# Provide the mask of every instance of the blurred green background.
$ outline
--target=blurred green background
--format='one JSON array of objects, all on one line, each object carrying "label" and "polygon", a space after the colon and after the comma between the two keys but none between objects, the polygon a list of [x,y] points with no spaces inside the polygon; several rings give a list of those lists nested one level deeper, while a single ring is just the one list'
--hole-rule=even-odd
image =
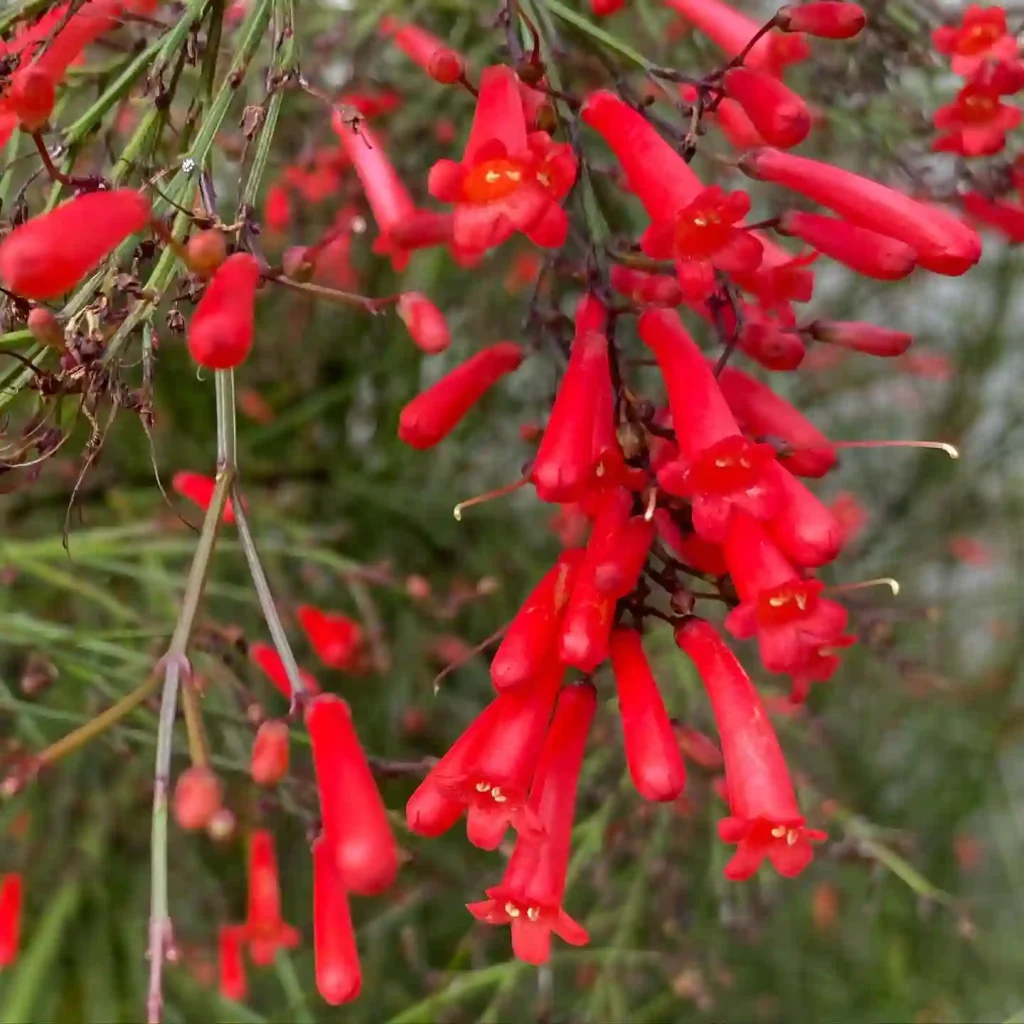
[{"label": "blurred green background", "polygon": [[[854,354],[832,366],[815,349],[800,372],[771,379],[833,438],[940,438],[960,445],[959,463],[931,451],[850,451],[817,493],[852,492],[867,510],[866,526],[826,575],[831,582],[895,575],[904,589],[895,599],[883,588],[850,597],[861,642],[798,716],[776,718],[808,815],[831,832],[810,870],[791,882],[764,871],[748,884],[727,884],[710,773],[693,764],[685,806],[647,806],[630,790],[608,677],[597,674],[603,707],[589,745],[566,908],[591,930],[590,947],[556,946],[550,966],[538,970],[511,960],[507,930],[476,926],[462,906],[500,878],[505,857],[473,850],[460,827],[431,842],[407,834],[401,807],[416,780],[391,777],[383,787],[407,861],[391,893],[353,902],[364,975],[362,998],[350,1007],[325,1008],[313,986],[308,835],[316,810],[305,738],[295,729],[292,778],[276,792],[258,794],[246,776],[255,709],[283,715],[285,703],[245,656],[245,643],[268,639],[232,529],[223,532],[191,654],[206,684],[203,712],[238,827],[223,841],[170,831],[170,895],[179,959],[166,969],[167,1021],[214,1021],[982,1021],[1024,1021],[1022,678],[1024,490],[1020,253],[987,236],[983,264],[961,281],[916,274],[901,284],[868,283],[821,261],[810,316],[864,320],[914,332],[916,360],[884,361]],[[448,353],[424,359],[395,315],[369,316],[268,287],[259,303],[259,341],[238,376],[240,473],[269,577],[302,664],[350,702],[367,752],[404,763],[439,755],[490,696],[486,657],[475,657],[433,689],[436,672],[505,623],[558,550],[551,513],[526,491],[452,519],[454,502],[516,478],[531,451],[518,427],[544,420],[559,368],[543,350],[485,400],[448,442],[420,454],[395,439],[399,409],[421,389],[482,345],[522,335],[528,293],[506,283],[526,245],[516,240],[466,272],[441,249],[418,252],[401,276],[369,251],[372,227],[351,246],[360,291],[371,296],[419,289],[445,312],[454,340]],[[0,477],[0,730],[9,767],[140,684],[169,641],[196,537],[161,500],[138,416],[121,409],[75,503],[68,552],[61,529],[87,432],[83,425],[35,481]],[[155,707],[146,706],[2,806],[0,869],[26,872],[26,910],[21,960],[0,975],[0,1021],[131,1021],[143,1019]],[[373,122],[419,202],[430,163],[458,152],[473,104],[467,93],[435,85],[373,31],[385,11],[422,24],[466,51],[474,68],[503,56],[495,4],[357,1],[351,9],[300,2],[294,23],[303,71],[318,88],[397,89],[403,105]],[[873,28],[856,44],[823,45],[789,79],[830,116],[802,150],[883,177],[899,158],[946,182],[952,168],[928,163],[927,115],[956,89],[926,47],[938,11],[921,3],[870,4]],[[277,835],[286,919],[304,931],[304,946],[251,976],[245,1008],[216,995],[215,929],[245,912],[244,837],[257,824]],[[213,380],[193,367],[159,311],[154,445],[163,481],[180,469],[213,472],[215,435]],[[227,221],[237,198],[242,107],[265,100],[264,72],[292,7],[270,0],[249,5],[269,25],[218,134],[211,165]],[[374,668],[359,676],[320,670],[295,627],[294,608],[305,601],[352,614],[367,628]],[[717,63],[710,46],[665,32],[674,20],[653,0],[634,0],[600,27],[662,64],[707,71]],[[288,91],[260,191],[333,138],[323,106]],[[699,685],[663,628],[646,641],[671,714],[715,735]],[[596,48],[632,75],[623,55],[536,0],[558,32],[563,80],[578,92],[606,80]],[[366,212],[351,174],[320,204],[296,199],[287,237],[262,240],[270,253],[317,236],[347,202]],[[113,107],[80,158],[94,169],[125,144]],[[600,206],[616,231],[643,224],[630,202],[599,176]],[[65,117],[104,93],[114,75],[82,75]],[[705,152],[729,152],[712,130],[693,164],[708,181],[723,179]],[[169,131],[147,153],[150,167],[174,166],[181,153]],[[202,72],[188,65],[171,119],[184,118]],[[8,406],[11,437],[33,411],[22,397]],[[225,74],[241,32],[226,27],[218,76]],[[549,303],[570,310],[575,284],[562,280]],[[4,198],[25,176],[9,149]],[[780,193],[754,192],[759,212],[779,209]],[[125,106],[138,118],[148,101],[137,83]],[[141,372],[129,347],[122,374],[136,384]],[[408,576],[428,580],[430,596],[410,596]],[[437,141],[439,119],[453,123],[455,141]],[[197,511],[175,499],[175,511],[197,526]],[[154,17],[169,25],[179,9],[169,2]],[[183,729],[174,766],[186,764]]]}]

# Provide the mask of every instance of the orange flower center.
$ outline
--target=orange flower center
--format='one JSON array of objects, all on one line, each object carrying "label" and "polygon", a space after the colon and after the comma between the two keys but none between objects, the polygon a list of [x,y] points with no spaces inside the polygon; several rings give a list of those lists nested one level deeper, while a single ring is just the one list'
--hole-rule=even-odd
[{"label": "orange flower center", "polygon": [[504,198],[516,191],[524,182],[524,171],[518,163],[505,159],[494,159],[485,161],[473,167],[464,180],[462,188],[464,198],[471,203],[485,203]]},{"label": "orange flower center", "polygon": [[995,43],[1002,33],[998,25],[991,23],[977,24],[963,32],[958,41],[957,50],[960,54],[971,55],[981,53]]},{"label": "orange flower center", "polygon": [[760,624],[768,626],[784,625],[798,620],[812,613],[817,606],[821,584],[815,581],[791,581],[757,595],[757,617]]}]

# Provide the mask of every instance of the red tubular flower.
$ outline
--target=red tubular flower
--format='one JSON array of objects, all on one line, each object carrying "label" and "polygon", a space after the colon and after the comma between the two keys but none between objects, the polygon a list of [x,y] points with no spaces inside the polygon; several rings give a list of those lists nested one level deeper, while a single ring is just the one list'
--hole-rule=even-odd
[{"label": "red tubular flower", "polygon": [[264,200],[263,217],[264,223],[268,231],[273,234],[283,233],[291,223],[292,215],[290,194],[288,188],[285,184],[278,182],[271,185],[268,189]]},{"label": "red tubular flower", "polygon": [[465,77],[465,64],[463,58],[454,50],[447,48],[442,48],[434,52],[430,59],[427,69],[429,76],[440,84],[449,85],[457,83]]},{"label": "red tubular flower", "polygon": [[[274,647],[261,642],[257,642],[250,645],[249,650],[250,655],[270,680],[285,697],[291,699],[292,691],[285,667],[281,658]],[[309,673],[304,670],[300,669],[300,676],[307,692],[312,696],[320,693],[321,688],[317,680]]]},{"label": "red tubular flower", "polygon": [[809,302],[813,295],[814,285],[814,273],[807,267],[817,259],[817,253],[810,251],[797,255],[791,254],[760,232],[752,232],[762,245],[762,262],[754,272],[748,275],[733,275],[736,284],[755,295],[764,308],[771,310],[787,309],[790,302]]},{"label": "red tubular flower", "polygon": [[4,98],[24,129],[30,132],[38,131],[46,124],[52,112],[55,100],[55,82],[48,72],[36,65],[29,65],[14,72]]},{"label": "red tubular flower", "polygon": [[768,438],[775,437],[785,442],[793,450],[784,452],[780,458],[788,470],[801,476],[822,477],[837,464],[836,451],[827,438],[797,409],[767,386],[734,367],[726,367],[718,374],[718,384],[731,410],[745,433],[757,437]]},{"label": "red tubular flower", "polygon": [[[205,512],[209,508],[216,485],[215,478],[192,471],[179,471],[172,476],[172,489],[180,496],[194,503]],[[234,523],[235,519],[231,499],[227,500],[222,516],[222,521],[229,524]]]},{"label": "red tubular flower", "polygon": [[313,868],[313,913],[315,970],[317,991],[329,1005],[335,1006],[353,1001],[360,994],[362,978],[348,898],[331,849],[322,837],[317,837],[312,846]]},{"label": "red tubular flower", "polygon": [[595,331],[578,332],[572,343],[568,365],[558,390],[549,421],[543,435],[531,472],[531,479],[541,500],[558,503],[576,500],[591,481],[595,467],[594,441],[603,390],[610,387],[608,343],[604,335]]},{"label": "red tubular flower", "polygon": [[579,776],[587,736],[596,706],[596,692],[589,683],[564,689],[545,740],[530,795],[530,810],[543,830],[541,839],[519,836],[500,885],[485,890],[489,899],[466,905],[476,919],[491,925],[511,924],[513,952],[517,958],[531,964],[543,964],[549,959],[552,932],[572,945],[584,945],[590,940],[586,931],[562,909],[571,845],[571,831]]},{"label": "red tubular flower", "polygon": [[121,0],[92,0],[80,8],[67,22],[36,60],[35,65],[50,75],[55,82],[62,79],[68,67],[77,59],[84,49],[101,35],[118,25],[122,5]]},{"label": "red tubular flower", "polygon": [[245,1001],[248,992],[248,987],[243,956],[243,945],[245,937],[244,927],[239,925],[222,925],[218,932],[218,962],[219,992],[223,998],[237,1002]]},{"label": "red tubular flower", "polygon": [[568,194],[576,175],[576,161],[569,144],[555,144],[545,132],[528,133],[518,81],[512,69],[499,64],[483,69],[472,128],[461,163],[440,159],[429,172],[428,189],[436,199],[455,204],[454,237],[456,244],[470,250],[482,251],[502,244],[518,230],[539,246],[557,248],[564,244],[569,222],[559,203]]},{"label": "red tubular flower", "polygon": [[329,613],[310,605],[301,605],[297,612],[298,621],[322,663],[328,667],[338,669],[349,669],[363,646],[363,630],[358,623],[348,616],[340,613]]},{"label": "red tubular flower", "polygon": [[14,228],[0,243],[0,278],[7,289],[23,297],[40,301],[55,298],[72,288],[131,234],[142,231],[149,222],[150,204],[147,198],[129,189],[83,194]]},{"label": "red tubular flower", "polygon": [[668,275],[654,274],[630,268],[621,264],[613,264],[610,271],[610,283],[614,290],[628,297],[638,304],[668,307],[674,307],[680,304],[683,299],[678,280]]},{"label": "red tubular flower", "polygon": [[[853,643],[844,633],[848,618],[846,609],[840,604],[822,597],[823,585],[819,580],[802,578],[789,563],[762,525],[750,517],[737,514],[733,520],[724,549],[727,564],[742,602],[726,616],[725,627],[737,640],[757,637],[761,661],[769,672],[793,674],[796,692],[805,693],[811,681],[823,681],[831,676],[838,664],[837,658],[825,665],[821,652]],[[821,670],[830,669],[823,678]]]},{"label": "red tubular flower", "polygon": [[632,592],[647,561],[648,554],[656,532],[655,524],[641,516],[634,516],[627,521],[618,534],[616,549],[608,553],[593,566],[594,582],[598,590],[617,598],[623,597]]},{"label": "red tubular flower", "polygon": [[[667,5],[678,12],[718,46],[730,58],[737,57],[762,26],[720,0],[663,0]],[[744,64],[777,75],[789,64],[805,60],[811,53],[802,37],[772,31],[761,38],[745,57]]]},{"label": "red tubular flower", "polygon": [[173,799],[173,812],[176,823],[184,830],[191,831],[204,829],[222,805],[222,785],[218,777],[207,767],[193,765],[183,771],[176,782]]},{"label": "red tubular flower", "polygon": [[709,543],[693,533],[685,534],[673,519],[670,510],[663,508],[657,508],[653,516],[660,540],[669,547],[674,555],[684,564],[702,573],[718,577],[724,576],[728,571],[720,545]]},{"label": "red tubular flower", "polygon": [[771,73],[748,67],[741,66],[729,69],[722,80],[728,96],[739,103],[755,128],[767,144],[787,149],[797,145],[808,136],[811,126],[811,114],[804,100]]},{"label": "red tubular flower", "polygon": [[858,4],[834,0],[822,0],[822,2],[809,2],[798,6],[786,5],[779,10],[775,17],[775,24],[784,32],[800,32],[817,37],[838,40],[853,38],[863,30],[867,21],[865,12]]},{"label": "red tubular flower", "polygon": [[820,252],[865,276],[881,280],[899,280],[909,275],[916,265],[917,259],[915,250],[905,243],[891,237],[827,216],[794,211],[783,214],[778,229],[781,233],[797,237]]},{"label": "red tubular flower", "polygon": [[260,279],[260,267],[255,258],[247,252],[237,252],[229,257],[214,273],[197,306],[189,325],[187,339],[189,351],[196,363],[209,369],[220,370],[238,367],[247,357],[253,344],[254,330],[255,295]]},{"label": "red tubular flower", "polygon": [[965,77],[973,75],[987,61],[1000,62],[1013,60],[1017,53],[1017,40],[1007,32],[1006,12],[1001,6],[984,7],[978,4],[971,4],[965,9],[960,26],[943,26],[932,32],[932,42],[938,52],[952,56],[952,69],[955,74]]},{"label": "red tubular flower", "polygon": [[437,354],[444,351],[449,347],[451,338],[447,323],[442,313],[426,296],[418,292],[406,292],[400,296],[396,308],[398,314],[405,324],[414,343],[426,354]]},{"label": "red tubular flower", "polygon": [[981,245],[977,234],[958,219],[934,206],[918,202],[903,194],[871,180],[825,163],[766,147],[746,153],[739,166],[748,176],[782,185],[832,210],[847,220],[884,235],[899,239],[916,250],[919,264],[932,272],[958,277],[976,263],[981,256]]},{"label": "red tubular flower", "polygon": [[536,677],[551,659],[558,639],[563,611],[570,595],[577,571],[584,555],[583,550],[573,549],[562,553],[555,564],[532,590],[510,623],[492,661],[490,671],[493,684],[498,691],[508,690],[526,683]]},{"label": "red tubular flower", "polygon": [[849,544],[859,536],[867,522],[869,515],[864,506],[854,494],[844,491],[836,495],[830,507],[840,525],[843,546]]},{"label": "red tubular flower", "polygon": [[723,96],[714,111],[707,115],[722,131],[732,146],[738,150],[744,150],[764,145],[765,141],[743,108],[736,100]]},{"label": "red tubular flower", "polygon": [[685,786],[686,771],[676,738],[657,684],[644,653],[640,633],[632,629],[615,629],[612,634],[610,644],[610,657],[616,685],[627,763],[634,786],[644,799],[655,801],[670,801],[680,796]]},{"label": "red tubular flower", "polygon": [[640,113],[609,91],[599,90],[589,96],[581,111],[583,121],[600,134],[615,155],[627,178],[631,191],[641,200],[651,220],[670,219],[675,212],[689,205],[703,191],[703,184],[689,165]]},{"label": "red tubular flower", "polygon": [[965,211],[973,221],[995,228],[1003,234],[1010,242],[1019,243],[1024,242],[1024,206],[1000,200],[992,200],[977,192],[966,192],[961,197]]},{"label": "red tubular flower", "polygon": [[901,355],[909,348],[913,341],[913,336],[908,333],[861,322],[814,321],[807,330],[817,340],[839,347],[881,357],[893,357]]},{"label": "red tubular flower", "polygon": [[378,235],[372,249],[376,254],[389,256],[395,270],[403,270],[408,262],[408,252],[394,242],[390,235],[393,229],[410,221],[417,213],[414,202],[394,168],[382,144],[373,131],[364,123],[360,122],[357,129],[345,121],[336,109],[332,115],[332,126],[356,172],[378,228]]},{"label": "red tubular flower", "polygon": [[21,873],[6,873],[0,881],[0,967],[9,966],[16,961],[19,953],[23,897],[23,879]]},{"label": "red tubular flower", "polygon": [[400,414],[398,436],[406,443],[418,449],[430,448],[446,437],[490,387],[503,377],[518,368],[524,356],[522,348],[513,342],[501,342],[482,350],[453,370],[405,406]]},{"label": "red tubular flower", "polygon": [[755,236],[738,226],[751,207],[749,197],[743,192],[726,193],[716,185],[703,190],[686,206],[676,211],[671,219],[655,219],[641,237],[640,244],[645,254],[656,259],[674,259],[684,297],[695,302],[709,298],[716,289],[715,269],[728,273],[749,274],[756,270],[762,260],[762,245]]},{"label": "red tubular flower", "polygon": [[289,747],[290,735],[287,721],[271,719],[262,723],[258,730],[254,741],[250,764],[250,774],[254,782],[262,786],[274,786],[287,775],[289,764]]},{"label": "red tubular flower", "polygon": [[785,306],[768,313],[762,306],[751,303],[740,303],[743,321],[738,334],[738,347],[748,356],[769,370],[783,372],[794,370],[800,366],[805,355],[805,349],[802,339],[795,329],[795,318],[790,307]]},{"label": "red tubular flower", "polygon": [[420,27],[411,24],[403,23],[389,15],[381,19],[379,26],[379,33],[388,38],[416,64],[429,73],[432,61],[440,51],[455,55],[464,68],[466,61],[443,41]]},{"label": "red tubular flower", "polygon": [[550,663],[531,683],[500,695],[469,727],[452,749],[450,759],[442,759],[432,773],[442,795],[467,808],[467,836],[472,844],[482,849],[497,849],[510,825],[521,834],[536,834],[537,824],[525,805],[547,728],[564,673],[563,666]]},{"label": "red tubular flower", "polygon": [[1007,132],[1019,126],[1023,117],[1019,109],[1001,102],[1000,91],[991,85],[972,83],[967,84],[958,94],[954,102],[938,109],[932,118],[936,129],[947,133],[935,140],[932,146],[933,151],[954,152],[966,157],[990,156],[1005,147]]},{"label": "red tubular flower", "polygon": [[624,6],[625,0],[590,0],[590,7],[593,14],[598,17],[605,17],[615,13]]},{"label": "red tubular flower", "polygon": [[767,480],[779,498],[777,512],[767,524],[769,532],[786,557],[795,565],[803,567],[817,567],[833,561],[840,550],[842,533],[835,518],[827,507],[793,475],[776,462],[767,466]]},{"label": "red tubular flower", "polygon": [[694,528],[701,537],[716,544],[724,540],[732,507],[742,507],[760,519],[774,515],[777,502],[775,490],[767,485],[766,468],[775,460],[771,446],[753,443],[742,437],[738,426],[706,360],[673,311],[649,310],[639,318],[639,336],[654,354],[666,384],[681,461],[663,466],[657,478],[666,491],[691,498]]},{"label": "red tubular flower", "polygon": [[348,704],[334,694],[320,694],[309,703],[305,718],[311,743],[320,804],[324,839],[333,852],[343,884],[347,890],[360,895],[376,895],[389,888],[398,870],[397,848],[384,805],[354,728]]},{"label": "red tubular flower", "polygon": [[268,830],[256,829],[250,837],[248,861],[248,890],[247,917],[243,927],[251,958],[256,966],[266,966],[273,962],[278,949],[294,948],[302,940],[299,931],[282,920],[278,866],[273,835]]},{"label": "red tubular flower", "polygon": [[[603,493],[583,560],[577,573],[561,625],[559,644],[559,655],[562,661],[585,672],[592,672],[607,656],[617,593],[599,586],[597,575],[601,568],[618,561],[624,531],[629,519],[632,497],[624,488],[616,488]],[[621,582],[621,570],[612,573],[612,582]]]},{"label": "red tubular flower", "polygon": [[724,841],[737,844],[737,850],[725,869],[726,878],[740,880],[752,877],[766,856],[781,875],[792,878],[804,870],[813,858],[811,843],[826,839],[825,833],[805,827],[786,763],[764,704],[739,662],[709,623],[692,618],[676,631],[676,643],[693,661],[709,695],[719,732],[725,764],[730,816],[719,823],[719,835]]}]

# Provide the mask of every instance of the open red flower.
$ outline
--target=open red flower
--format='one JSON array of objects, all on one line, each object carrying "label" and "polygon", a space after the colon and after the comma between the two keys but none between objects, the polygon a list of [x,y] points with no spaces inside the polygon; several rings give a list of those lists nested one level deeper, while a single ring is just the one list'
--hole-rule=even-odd
[{"label": "open red flower", "polygon": [[545,132],[528,132],[516,73],[504,65],[486,67],[481,75],[477,105],[470,134],[461,162],[440,159],[431,169],[427,188],[436,199],[455,204],[453,235],[456,244],[470,250],[481,251],[499,246],[518,230],[539,246],[557,248],[564,244],[569,222],[559,203],[568,193],[576,176],[576,161],[570,145],[554,143]]},{"label": "open red flower", "polygon": [[575,802],[586,739],[596,707],[596,692],[591,684],[583,684],[563,690],[544,743],[530,795],[529,807],[540,828],[539,837],[519,835],[501,883],[485,891],[489,899],[466,905],[472,916],[489,925],[511,924],[513,951],[517,958],[531,964],[543,964],[549,959],[552,933],[573,945],[584,945],[590,940],[586,930],[569,916],[563,908]]},{"label": "open red flower", "polygon": [[674,260],[684,296],[693,301],[707,299],[715,290],[715,269],[730,273],[749,274],[756,270],[762,259],[762,245],[754,235],[737,226],[750,210],[750,198],[743,192],[726,193],[717,185],[700,191],[689,204],[677,211],[670,220],[655,220],[641,238],[640,243],[645,254],[654,258]]},{"label": "open red flower", "polygon": [[283,921],[281,914],[281,900],[277,860],[273,835],[265,829],[257,829],[252,833],[249,844],[247,917],[243,926],[244,934],[253,963],[265,967],[274,961],[278,948],[293,948],[299,944],[301,937],[297,930]]},{"label": "open red flower", "polygon": [[302,605],[297,612],[298,621],[323,664],[330,668],[341,669],[350,668],[360,653],[364,640],[362,628],[356,621],[345,614],[326,612],[314,606]]},{"label": "open red flower", "polygon": [[719,836],[726,842],[738,845],[724,872],[731,881],[751,878],[766,856],[781,875],[792,878],[802,872],[814,857],[811,843],[826,839],[824,832],[807,828],[798,806],[788,768],[766,709],[745,671],[710,623],[691,618],[676,631],[676,643],[693,661],[710,699],[719,732],[726,773],[727,792],[731,815],[719,823]]},{"label": "open red flower", "polygon": [[1022,115],[1019,109],[1001,102],[1000,91],[990,85],[969,83],[958,94],[954,102],[938,109],[933,119],[936,128],[946,133],[935,140],[932,147],[934,151],[954,152],[966,157],[987,156],[994,154],[1005,146],[1007,132],[1021,124]]},{"label": "open red flower", "polygon": [[983,7],[979,4],[971,4],[966,9],[959,25],[943,26],[933,31],[932,40],[937,51],[952,56],[952,71],[964,77],[969,77],[987,61],[999,62],[1012,60],[1017,55],[1017,41],[1007,30],[1006,11],[1000,6]]}]

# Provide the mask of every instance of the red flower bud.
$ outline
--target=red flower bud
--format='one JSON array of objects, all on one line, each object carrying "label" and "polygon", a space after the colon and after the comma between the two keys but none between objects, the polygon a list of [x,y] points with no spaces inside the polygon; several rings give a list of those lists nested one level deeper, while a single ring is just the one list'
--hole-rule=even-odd
[{"label": "red flower bud", "polygon": [[260,266],[250,253],[238,252],[229,257],[213,275],[192,317],[187,336],[189,350],[196,363],[209,369],[218,370],[234,368],[242,363],[248,355],[253,343],[255,294],[260,278]]},{"label": "red flower bud", "polygon": [[451,432],[483,394],[503,376],[518,368],[523,358],[523,351],[520,346],[511,342],[501,342],[482,350],[453,370],[405,406],[400,415],[398,435],[405,443],[419,449],[429,448],[441,441]]},{"label": "red flower bud", "polygon": [[811,115],[803,99],[771,74],[743,66],[733,68],[726,72],[723,82],[728,96],[739,103],[757,131],[767,143],[785,149],[791,148],[806,139],[811,127]]},{"label": "red flower bud", "polygon": [[329,613],[310,605],[303,605],[298,609],[297,617],[301,626],[324,665],[338,669],[351,668],[361,651],[363,643],[363,631],[359,624],[348,616],[340,613]]},{"label": "red flower bud", "polygon": [[322,693],[309,704],[305,718],[311,742],[322,816],[324,839],[333,852],[345,889],[361,895],[375,895],[389,888],[398,869],[397,848],[382,800],[355,731],[348,706],[340,697]]},{"label": "red flower bud", "polygon": [[434,50],[429,60],[427,70],[430,77],[441,84],[448,85],[457,83],[465,74],[465,66],[463,58],[456,51],[446,48]]},{"label": "red flower bud", "polygon": [[35,340],[50,347],[60,350],[65,349],[64,333],[58,321],[52,312],[43,306],[35,306],[30,312],[27,319],[27,326]]},{"label": "red flower bud", "polygon": [[615,629],[611,635],[610,654],[617,690],[627,763],[634,785],[641,796],[648,800],[661,801],[675,800],[683,791],[687,775],[676,738],[656,682],[644,653],[640,633],[631,629]]},{"label": "red flower bud", "polygon": [[420,292],[408,292],[401,295],[397,304],[397,312],[405,324],[414,343],[426,354],[436,354],[448,349],[451,340],[448,326],[443,315],[437,307]]},{"label": "red flower bud", "polygon": [[12,75],[5,98],[24,129],[30,132],[36,132],[46,124],[52,112],[55,100],[55,81],[46,70],[35,65],[30,65],[17,71]]},{"label": "red flower bud", "polygon": [[193,766],[183,771],[176,783],[173,802],[174,818],[182,829],[192,831],[204,828],[221,805],[222,799],[222,786],[218,777],[209,768]]},{"label": "red flower bud", "polygon": [[783,214],[778,229],[781,233],[797,237],[822,253],[838,261],[865,276],[881,280],[899,280],[911,273],[918,261],[914,249],[905,243],[832,217],[795,211]]},{"label": "red flower bud", "polygon": [[21,873],[7,873],[0,881],[0,967],[5,967],[15,962],[19,952],[23,894],[23,881]]},{"label": "red flower bud", "polygon": [[816,321],[808,328],[811,336],[820,341],[843,348],[881,357],[892,357],[903,355],[914,341],[911,334],[867,323],[856,322]]},{"label": "red flower bud", "polygon": [[204,230],[190,237],[186,246],[187,261],[190,271],[202,277],[210,277],[227,259],[227,248],[223,233],[218,230]]},{"label": "red flower bud", "polygon": [[858,4],[845,2],[824,0],[824,2],[811,2],[796,6],[787,5],[780,9],[775,16],[775,25],[784,32],[801,32],[816,37],[832,39],[849,39],[859,34],[867,23],[866,13]]},{"label": "red flower bud", "polygon": [[347,894],[341,880],[332,850],[322,836],[313,843],[313,885],[314,947],[316,982],[318,992],[329,1005],[335,1006],[353,1001],[360,994],[362,977]]},{"label": "red flower bud", "polygon": [[288,189],[285,185],[278,183],[270,186],[265,197],[263,218],[266,227],[270,233],[280,233],[286,230],[291,221],[291,202]]},{"label": "red flower bud", "polygon": [[150,202],[144,196],[129,189],[88,193],[72,199],[51,211],[34,218],[15,228],[0,244],[0,278],[10,291],[30,299],[43,300],[57,297],[72,288],[130,235],[143,230],[150,218]]},{"label": "red flower bud", "polygon": [[287,775],[289,764],[289,742],[290,736],[287,722],[280,720],[267,720],[260,726],[255,739],[251,756],[250,773],[253,781],[262,786],[274,786]]},{"label": "red flower bud", "polygon": [[218,957],[219,991],[223,998],[237,1002],[243,1001],[247,996],[248,988],[243,957],[244,928],[239,925],[222,925],[218,933]]},{"label": "red flower bud", "polygon": [[268,830],[258,829],[252,833],[249,846],[248,869],[247,918],[244,927],[244,934],[249,943],[250,956],[257,966],[266,966],[274,961],[278,948],[293,948],[299,944],[301,937],[297,930],[283,921],[281,914],[281,901],[278,866],[273,836]]},{"label": "red flower bud", "polygon": [[[178,471],[172,478],[172,489],[182,497],[194,503],[205,512],[210,505],[216,485],[214,478],[192,471]],[[229,524],[235,522],[232,501],[228,499],[223,512],[222,521]]]}]

